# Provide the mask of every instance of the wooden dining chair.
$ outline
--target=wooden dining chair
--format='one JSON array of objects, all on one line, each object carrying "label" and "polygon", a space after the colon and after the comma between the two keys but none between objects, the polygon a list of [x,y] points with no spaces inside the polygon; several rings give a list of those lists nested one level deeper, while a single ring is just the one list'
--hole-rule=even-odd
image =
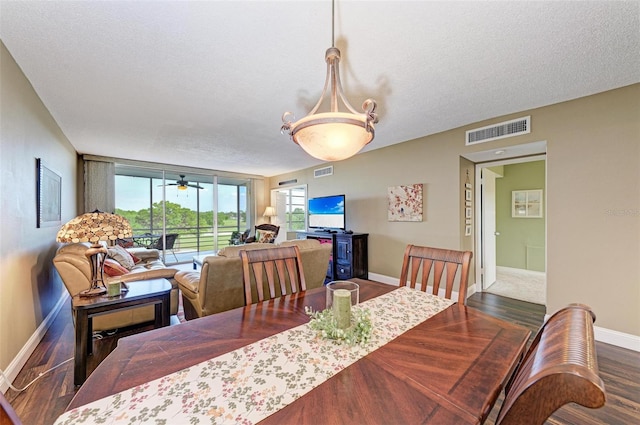
[{"label": "wooden dining chair", "polygon": [[[306,290],[306,286],[300,252],[297,246],[282,247],[265,249],[240,251],[243,270],[243,277],[246,305],[265,300],[264,284],[266,279],[269,291],[266,295],[268,299],[276,297],[276,281],[280,285],[280,296]],[[252,282],[255,282],[257,300],[253,300]]]},{"label": "wooden dining chair", "polygon": [[604,384],[599,375],[595,346],[593,326],[596,317],[589,307],[581,304],[572,304],[553,314],[540,329],[510,382],[505,389],[505,398],[495,424],[503,425],[528,424],[534,425],[543,424],[550,415],[565,404],[572,402],[591,408],[603,407],[606,400]]},{"label": "wooden dining chair", "polygon": [[[420,290],[426,292],[431,282],[432,294],[438,296],[444,270],[446,269],[445,292],[445,298],[451,299],[455,277],[459,268],[461,269],[458,293],[458,303],[462,305],[466,304],[466,297],[470,264],[472,256],[471,251],[459,251],[413,245],[408,245],[405,251],[400,278],[399,287],[408,285],[412,288],[416,288],[416,283],[420,283]],[[430,282],[430,275],[432,268],[434,272]]]},{"label": "wooden dining chair", "polygon": [[22,423],[15,411],[2,392],[0,392],[0,425],[21,425]]}]

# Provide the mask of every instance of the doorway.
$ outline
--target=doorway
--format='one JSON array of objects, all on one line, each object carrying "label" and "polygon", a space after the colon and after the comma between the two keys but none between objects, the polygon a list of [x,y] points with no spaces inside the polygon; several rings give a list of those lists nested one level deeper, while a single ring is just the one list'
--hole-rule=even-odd
[{"label": "doorway", "polygon": [[545,216],[546,172],[546,155],[536,155],[520,158],[513,158],[490,162],[476,163],[477,200],[477,233],[476,279],[482,291],[542,305],[546,305],[546,220]]}]

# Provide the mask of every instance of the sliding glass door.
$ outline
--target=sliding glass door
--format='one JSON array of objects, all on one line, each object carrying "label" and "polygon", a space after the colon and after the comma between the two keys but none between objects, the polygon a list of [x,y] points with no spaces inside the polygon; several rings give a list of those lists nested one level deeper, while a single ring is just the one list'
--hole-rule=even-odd
[{"label": "sliding glass door", "polygon": [[252,225],[246,221],[250,215],[247,211],[250,181],[246,179],[237,179],[208,175],[203,175],[116,165],[115,189],[116,199],[116,213],[128,219],[132,227],[134,236],[130,242],[133,245],[159,248],[163,250],[165,263],[190,262],[193,256],[211,252],[228,245],[233,232],[237,231],[241,232]]}]

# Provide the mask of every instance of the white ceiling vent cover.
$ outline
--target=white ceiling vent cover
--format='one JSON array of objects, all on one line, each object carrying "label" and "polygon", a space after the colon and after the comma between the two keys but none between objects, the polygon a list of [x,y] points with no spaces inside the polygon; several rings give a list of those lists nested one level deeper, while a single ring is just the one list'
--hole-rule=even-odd
[{"label": "white ceiling vent cover", "polygon": [[327,167],[316,169],[314,171],[314,178],[316,178],[328,176],[333,175],[333,166],[327,166]]},{"label": "white ceiling vent cover", "polygon": [[465,142],[466,146],[486,142],[530,133],[530,116],[525,117],[505,122],[476,129],[467,131],[466,133]]}]

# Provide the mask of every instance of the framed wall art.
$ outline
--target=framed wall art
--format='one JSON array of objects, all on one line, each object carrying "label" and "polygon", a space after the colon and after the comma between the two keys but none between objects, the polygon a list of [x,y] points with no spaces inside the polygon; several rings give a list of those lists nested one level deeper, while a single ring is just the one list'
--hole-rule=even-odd
[{"label": "framed wall art", "polygon": [[61,185],[62,181],[61,177],[44,163],[40,158],[36,158],[36,196],[37,228],[45,227],[58,226],[62,224],[61,219]]},{"label": "framed wall art", "polygon": [[536,190],[520,190],[512,191],[512,218],[539,218],[543,217],[543,189],[538,189]]},{"label": "framed wall art", "polygon": [[465,229],[464,233],[465,237],[472,236],[472,228],[473,206],[473,186],[470,181],[469,170],[466,170],[466,180],[464,186],[464,203]]},{"label": "framed wall art", "polygon": [[417,222],[422,221],[423,209],[423,184],[414,184],[412,185],[405,185],[390,187],[388,189],[388,221],[404,221]]}]

